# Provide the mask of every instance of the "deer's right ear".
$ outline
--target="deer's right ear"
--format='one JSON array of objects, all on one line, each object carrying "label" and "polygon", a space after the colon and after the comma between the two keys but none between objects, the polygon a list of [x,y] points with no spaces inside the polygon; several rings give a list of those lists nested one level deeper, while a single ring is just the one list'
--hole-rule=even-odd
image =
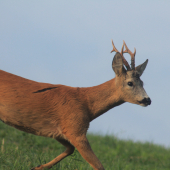
[{"label": "deer's right ear", "polygon": [[112,67],[116,75],[118,75],[118,76],[122,74],[126,73],[126,71],[123,65],[123,60],[121,54],[117,52],[114,57],[112,63]]}]

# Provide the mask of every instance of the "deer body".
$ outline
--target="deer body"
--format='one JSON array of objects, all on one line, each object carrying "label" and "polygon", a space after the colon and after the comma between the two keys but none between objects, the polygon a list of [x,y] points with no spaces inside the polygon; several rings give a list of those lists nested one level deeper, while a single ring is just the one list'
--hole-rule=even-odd
[{"label": "deer body", "polygon": [[[109,90],[114,82],[114,79],[113,79],[101,85],[88,88],[77,88],[61,85],[54,85],[45,83],[41,83],[33,81],[11,74],[4,71],[0,70],[0,80],[1,84],[0,89],[0,119],[7,124],[24,131],[38,135],[51,137],[55,138],[63,134],[62,129],[64,129],[61,124],[71,126],[67,124],[72,124],[71,127],[76,123],[76,129],[79,122],[81,127],[77,128],[80,130],[84,123],[87,131],[89,122],[102,114],[113,107],[124,102],[119,101],[119,97],[116,93],[116,89]],[[74,123],[70,121],[73,119]],[[112,90],[114,94],[111,93]],[[67,118],[68,122],[66,124]]]},{"label": "deer body", "polygon": [[[97,86],[84,88],[78,88],[61,85],[54,85],[46,83],[41,83],[29,80],[0,70],[0,119],[5,123],[23,131],[41,136],[51,137],[57,140],[67,148],[66,151],[61,154],[49,163],[48,163],[32,169],[37,170],[42,170],[45,168],[50,168],[67,156],[73,153],[75,146],[84,159],[96,170],[104,170],[104,168],[93,152],[86,137],[87,130],[91,121],[110,109],[127,101],[133,103],[146,106],[152,103],[144,90],[142,82],[139,77],[142,73],[146,66],[146,63],[140,67],[136,68],[137,70],[126,71],[123,66],[123,61],[121,53],[117,53],[114,58],[112,66],[116,74],[116,77],[109,81]],[[129,82],[133,82],[133,89],[127,85]]]}]

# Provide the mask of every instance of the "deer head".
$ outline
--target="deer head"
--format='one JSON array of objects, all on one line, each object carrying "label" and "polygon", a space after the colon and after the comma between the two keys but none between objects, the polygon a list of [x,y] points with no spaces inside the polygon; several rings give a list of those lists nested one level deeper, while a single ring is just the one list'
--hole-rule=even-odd
[{"label": "deer head", "polygon": [[[141,105],[142,106],[147,106],[151,104],[151,101],[144,89],[142,80],[140,78],[144,71],[148,62],[148,59],[142,64],[136,67],[135,66],[135,59],[136,49],[134,49],[134,53],[131,52],[128,48],[125,42],[123,40],[123,45],[120,53],[114,45],[113,40],[112,41],[113,50],[110,52],[114,52],[115,51],[116,53],[113,59],[112,66],[113,69],[116,75],[116,85],[120,87],[119,92],[120,96],[123,101]],[[126,60],[123,55],[123,53],[129,53],[131,57],[131,68],[130,66]],[[126,49],[124,51],[124,45]],[[125,68],[126,66],[126,70]]]}]

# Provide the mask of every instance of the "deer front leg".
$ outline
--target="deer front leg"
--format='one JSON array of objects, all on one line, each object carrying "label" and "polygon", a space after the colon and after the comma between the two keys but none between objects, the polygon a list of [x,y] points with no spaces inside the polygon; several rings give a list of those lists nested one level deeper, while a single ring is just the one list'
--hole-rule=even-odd
[{"label": "deer front leg", "polygon": [[61,139],[57,139],[57,140],[68,149],[64,150],[66,151],[64,152],[51,161],[47,163],[37,167],[30,169],[33,170],[44,170],[45,168],[49,169],[56,164],[66,157],[70,155],[74,152],[75,147],[68,142],[67,140]]},{"label": "deer front leg", "polygon": [[77,149],[81,155],[94,169],[95,170],[104,170],[104,167],[103,166],[97,157],[94,153],[85,135],[84,135],[80,137],[75,137],[73,141],[72,139],[71,142]]}]

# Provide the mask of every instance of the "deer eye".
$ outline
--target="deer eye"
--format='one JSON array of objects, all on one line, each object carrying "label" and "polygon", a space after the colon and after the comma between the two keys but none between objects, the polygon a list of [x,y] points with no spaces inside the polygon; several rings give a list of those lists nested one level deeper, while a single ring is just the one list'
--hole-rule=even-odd
[{"label": "deer eye", "polygon": [[131,82],[126,83],[130,86],[133,86],[133,83]]}]

